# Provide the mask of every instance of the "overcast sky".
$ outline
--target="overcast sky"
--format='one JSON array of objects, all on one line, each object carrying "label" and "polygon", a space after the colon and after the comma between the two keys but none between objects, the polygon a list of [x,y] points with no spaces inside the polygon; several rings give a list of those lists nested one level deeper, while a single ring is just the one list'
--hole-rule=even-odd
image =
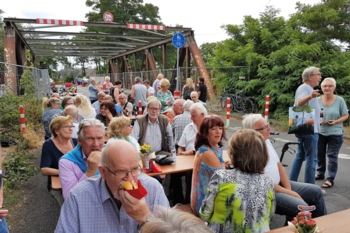
[{"label": "overcast sky", "polygon": [[[178,0],[174,1],[166,0],[144,0],[144,3],[151,3],[159,7],[159,13],[163,23],[167,26],[174,26],[177,24],[192,28],[195,32],[196,41],[199,46],[203,43],[221,41],[227,38],[227,34],[219,27],[225,24],[241,24],[245,15],[250,15],[256,18],[265,9],[266,5],[271,5],[281,10],[281,16],[288,18],[290,14],[295,13],[295,6],[297,1],[293,0],[219,0],[212,1],[208,0],[201,1],[197,0]],[[85,6],[85,0],[61,0],[57,1],[53,0],[8,0],[5,4],[1,4],[0,8],[4,11],[3,17],[30,18],[30,19],[39,18],[78,20],[85,21],[85,14],[92,9]],[[320,3],[322,0],[300,0],[301,3],[313,4]],[[59,29],[65,31],[70,28]]]}]

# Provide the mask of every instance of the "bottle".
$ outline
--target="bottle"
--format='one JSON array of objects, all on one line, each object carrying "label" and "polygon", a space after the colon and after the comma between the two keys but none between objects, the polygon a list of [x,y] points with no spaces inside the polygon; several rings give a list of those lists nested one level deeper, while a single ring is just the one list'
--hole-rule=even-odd
[{"label": "bottle", "polygon": [[170,152],[172,152],[172,158],[174,162],[176,162],[176,158],[177,154],[176,156],[176,150],[174,149]]},{"label": "bottle", "polygon": [[150,169],[150,161],[149,156],[150,155],[146,154],[146,171],[149,171]]}]

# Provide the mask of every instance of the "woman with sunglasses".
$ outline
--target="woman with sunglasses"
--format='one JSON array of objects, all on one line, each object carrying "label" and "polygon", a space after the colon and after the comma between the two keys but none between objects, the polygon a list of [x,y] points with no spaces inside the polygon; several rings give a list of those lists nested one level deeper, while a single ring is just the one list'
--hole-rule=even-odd
[{"label": "woman with sunglasses", "polygon": [[199,209],[206,194],[209,181],[214,172],[225,168],[225,164],[222,155],[222,145],[223,147],[222,139],[226,139],[224,127],[224,122],[217,116],[210,115],[205,117],[200,127],[196,137],[195,144],[195,148],[197,152],[195,157],[194,164],[192,181],[191,202],[191,207],[197,216],[199,216]]},{"label": "woman with sunglasses", "polygon": [[[108,126],[108,132],[109,139],[107,143],[117,140],[123,140],[127,141],[133,145],[139,153],[140,149],[140,146],[136,139],[131,136],[130,136],[132,132],[133,127],[131,124],[130,118],[123,116],[119,116],[121,117],[113,118],[111,121]],[[139,158],[140,160],[140,155]]]},{"label": "woman with sunglasses", "polygon": [[51,176],[59,176],[59,159],[65,154],[73,149],[77,144],[77,139],[72,139],[73,130],[74,126],[73,124],[73,120],[71,116],[58,116],[52,120],[49,127],[53,137],[45,141],[42,147],[42,151],[40,167],[42,175],[48,176],[48,182],[47,187],[50,193],[53,195],[61,206],[63,202],[62,191],[51,190]]}]

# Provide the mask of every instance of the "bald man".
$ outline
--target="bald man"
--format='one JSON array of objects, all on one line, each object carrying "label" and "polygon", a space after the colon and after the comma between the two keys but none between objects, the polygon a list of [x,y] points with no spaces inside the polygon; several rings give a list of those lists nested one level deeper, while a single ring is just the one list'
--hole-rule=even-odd
[{"label": "bald man", "polygon": [[[164,193],[163,188],[158,181],[141,172],[138,159],[138,153],[133,145],[127,141],[117,140],[108,143],[102,153],[101,161],[101,165],[98,167],[101,175],[93,177],[78,184],[71,192],[63,205],[55,232],[119,232],[121,233],[138,232],[144,224],[152,218],[152,212],[155,206],[169,207],[169,203]],[[123,181],[133,181],[137,182],[139,180],[148,192],[146,196],[140,199],[135,198],[125,191],[119,189],[119,184]]]}]

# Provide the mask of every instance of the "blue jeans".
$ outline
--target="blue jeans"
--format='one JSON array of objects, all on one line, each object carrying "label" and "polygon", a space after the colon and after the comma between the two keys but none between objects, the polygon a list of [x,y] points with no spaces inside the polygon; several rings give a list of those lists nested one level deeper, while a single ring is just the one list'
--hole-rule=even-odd
[{"label": "blue jeans", "polygon": [[326,166],[326,156],[327,154],[328,162],[328,175],[327,180],[329,180],[333,183],[334,180],[337,172],[338,166],[338,155],[343,142],[343,135],[336,135],[324,136],[320,134],[319,133],[318,148],[318,161],[317,172],[318,176],[323,177],[325,176]]},{"label": "blue jeans", "polygon": [[6,221],[7,220],[3,217],[1,218],[2,222],[0,222],[0,233],[9,233],[8,227]]},{"label": "blue jeans", "polygon": [[303,199],[303,200],[287,194],[278,192],[275,193],[276,204],[276,208],[275,213],[281,215],[285,215],[288,221],[292,220],[300,211],[297,207],[300,205],[309,206],[313,205],[317,208],[312,212],[312,217],[319,217],[327,214],[326,206],[324,200],[321,188],[319,186],[312,184],[291,181],[291,189],[300,195]]},{"label": "blue jeans", "polygon": [[293,163],[290,174],[290,181],[297,181],[301,168],[303,161],[306,161],[305,167],[304,182],[307,183],[315,184],[315,179],[317,159],[317,151],[318,133],[313,134],[296,134],[299,143],[297,151],[296,156]]}]

